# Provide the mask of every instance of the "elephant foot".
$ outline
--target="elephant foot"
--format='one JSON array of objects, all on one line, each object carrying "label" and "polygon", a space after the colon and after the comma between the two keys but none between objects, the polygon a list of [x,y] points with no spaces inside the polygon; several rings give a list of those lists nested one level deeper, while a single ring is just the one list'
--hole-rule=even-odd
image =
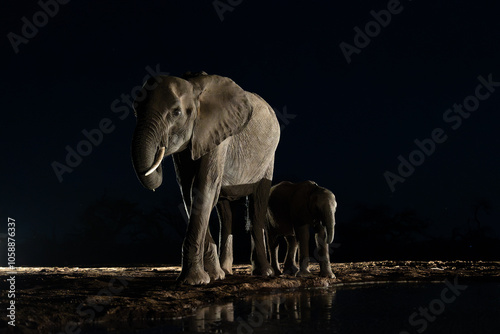
[{"label": "elephant foot", "polygon": [[288,266],[287,264],[284,269],[284,274],[288,275],[295,276],[299,270],[299,268],[297,266],[293,265]]},{"label": "elephant foot", "polygon": [[200,266],[196,266],[185,270],[183,269],[181,273],[177,279],[177,283],[181,284],[194,285],[204,285],[210,283],[210,277],[208,273]]},{"label": "elephant foot", "polygon": [[233,273],[232,266],[223,266],[220,268],[224,271],[225,275],[233,275]]},{"label": "elephant foot", "polygon": [[330,263],[326,263],[323,265],[320,264],[320,271],[319,275],[320,277],[335,278],[335,276],[332,271]]},{"label": "elephant foot", "polygon": [[325,270],[321,270],[319,274],[320,277],[332,278],[336,278],[332,271]]},{"label": "elephant foot", "polygon": [[301,270],[298,272],[297,272],[296,276],[299,277],[311,277],[313,276],[308,269],[304,269],[306,270]]},{"label": "elephant foot", "polygon": [[211,280],[211,281],[220,280],[224,279],[226,274],[224,270],[219,267],[220,268],[215,268],[211,270],[207,270],[208,273]]},{"label": "elephant foot", "polygon": [[269,264],[268,266],[264,266],[260,268],[254,266],[251,274],[255,276],[272,277],[274,276],[274,272],[271,266]]},{"label": "elephant foot", "polygon": [[275,276],[281,276],[282,274],[281,270],[277,267],[275,267],[273,266],[272,268]]},{"label": "elephant foot", "polygon": [[232,267],[233,261],[233,236],[231,233],[229,236],[228,234],[224,247],[222,247],[221,252],[220,261],[222,270],[224,271],[226,275],[232,275],[233,273]]},{"label": "elephant foot", "polygon": [[216,244],[210,244],[208,250],[205,254],[204,259],[204,267],[210,278],[213,281],[225,278],[225,272],[221,269],[217,255],[216,250]]}]

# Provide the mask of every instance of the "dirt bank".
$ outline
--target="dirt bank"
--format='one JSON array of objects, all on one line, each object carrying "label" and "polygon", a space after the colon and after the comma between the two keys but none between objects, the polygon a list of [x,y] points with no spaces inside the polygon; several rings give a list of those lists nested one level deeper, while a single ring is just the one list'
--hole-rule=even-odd
[{"label": "dirt bank", "polygon": [[[500,281],[500,262],[432,261],[428,262],[410,261],[382,261],[378,262],[343,263],[332,264],[332,268],[337,278],[299,278],[287,276],[276,278],[264,278],[250,276],[250,268],[246,265],[235,266],[235,274],[223,280],[204,286],[180,286],[174,281],[181,269],[173,266],[155,267],[148,266],[132,267],[80,268],[53,267],[35,268],[18,268],[15,279],[16,295],[16,332],[25,333],[76,332],[82,326],[86,326],[90,323],[112,324],[125,323],[131,324],[153,319],[157,320],[190,315],[200,306],[257,293],[270,293],[290,289],[390,282],[441,281],[458,277],[462,281]],[[3,315],[0,330],[12,331],[12,327],[8,326]],[[2,305],[9,303],[6,289],[2,288]],[[4,282],[10,276],[7,269],[1,268],[0,273]],[[317,273],[320,269],[312,264],[312,272]]]}]

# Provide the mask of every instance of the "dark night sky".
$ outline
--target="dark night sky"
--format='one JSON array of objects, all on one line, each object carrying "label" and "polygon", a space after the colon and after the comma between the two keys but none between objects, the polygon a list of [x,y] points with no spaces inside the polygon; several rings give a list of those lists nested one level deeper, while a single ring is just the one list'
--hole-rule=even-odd
[{"label": "dark night sky", "polygon": [[[154,193],[142,188],[133,171],[129,150],[135,120],[132,113],[122,120],[112,110],[111,103],[142,83],[148,66],[177,76],[191,69],[230,77],[246,90],[258,93],[277,110],[296,116],[286,120],[276,158],[274,181],[311,179],[333,191],[339,201],[338,224],[346,223],[361,203],[369,206],[386,205],[396,212],[409,207],[433,223],[428,232],[449,237],[453,228],[466,228],[474,204],[483,198],[492,204],[490,213],[481,212],[481,219],[499,238],[500,198],[499,156],[500,86],[455,130],[442,118],[445,111],[474,93],[480,76],[500,82],[500,28],[496,6],[469,1],[401,1],[399,14],[393,14],[389,23],[348,63],[339,46],[342,41],[353,45],[356,25],[362,29],[373,18],[369,11],[386,9],[389,1],[243,1],[219,18],[212,1],[72,1],[60,7],[58,13],[15,53],[7,37],[10,32],[20,35],[25,15],[30,22],[40,7],[35,0],[1,6],[0,17],[2,32],[2,152],[1,171],[0,232],[5,232],[8,217],[16,218],[18,239],[28,238],[34,233],[49,234],[55,231],[59,238],[75,231],[79,216],[88,205],[104,195],[136,202],[145,207],[167,202],[176,208],[181,200],[170,158],[165,161],[164,184]],[[412,175],[392,193],[384,177],[385,170],[397,173],[399,154],[407,158],[416,147],[413,140],[429,138],[434,128],[442,128],[447,137]],[[110,119],[114,127],[81,163],[59,181],[51,165],[55,161],[65,164],[67,144],[74,149],[84,137],[81,131],[95,129],[104,118]]]}]

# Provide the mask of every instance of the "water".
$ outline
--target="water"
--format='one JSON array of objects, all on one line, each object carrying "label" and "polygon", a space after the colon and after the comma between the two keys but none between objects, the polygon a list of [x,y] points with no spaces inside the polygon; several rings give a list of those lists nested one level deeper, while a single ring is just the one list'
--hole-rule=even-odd
[{"label": "water", "polygon": [[391,333],[399,334],[416,333],[491,333],[500,334],[500,283],[478,283],[466,285],[452,280],[447,283],[407,284],[381,284],[365,286],[307,290],[298,292],[282,292],[248,297],[202,308],[193,316],[176,320],[155,328],[135,330],[128,333],[238,333]]}]

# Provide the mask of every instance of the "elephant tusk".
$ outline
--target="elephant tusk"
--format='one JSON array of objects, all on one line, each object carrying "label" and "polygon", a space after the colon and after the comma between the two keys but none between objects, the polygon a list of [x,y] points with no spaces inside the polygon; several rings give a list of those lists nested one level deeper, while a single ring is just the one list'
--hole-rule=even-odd
[{"label": "elephant tusk", "polygon": [[158,167],[161,163],[163,159],[165,151],[165,147],[161,147],[159,151],[160,155],[158,157],[155,161],[153,165],[145,174],[145,176],[147,176],[153,173]]}]

